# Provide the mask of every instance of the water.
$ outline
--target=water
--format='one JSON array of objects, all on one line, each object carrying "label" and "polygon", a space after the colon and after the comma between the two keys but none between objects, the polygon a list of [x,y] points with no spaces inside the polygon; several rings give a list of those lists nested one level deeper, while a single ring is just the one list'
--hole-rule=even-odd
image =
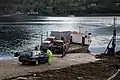
[{"label": "water", "polygon": [[[80,30],[83,32],[87,31],[92,33],[92,42],[89,48],[89,49],[92,53],[96,53],[96,54],[104,52],[107,45],[112,37],[112,33],[113,29],[112,25],[113,23],[113,17],[51,17],[33,16],[25,16],[15,17],[15,16],[13,17],[1,18],[0,23],[0,59],[10,59],[13,57],[13,53],[18,51],[22,51],[35,46],[36,45],[40,45],[41,43],[41,33],[44,33],[43,40],[46,36],[46,32],[55,31],[79,31],[79,26],[82,26]],[[116,51],[119,50],[120,50],[120,21],[119,19],[120,17],[117,17],[116,25],[117,33],[117,44]]]}]

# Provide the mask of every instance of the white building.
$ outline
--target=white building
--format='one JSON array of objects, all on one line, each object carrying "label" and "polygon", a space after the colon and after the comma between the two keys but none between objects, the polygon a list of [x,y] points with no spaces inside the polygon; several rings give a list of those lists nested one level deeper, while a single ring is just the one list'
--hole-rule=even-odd
[{"label": "white building", "polygon": [[52,8],[53,7],[46,7],[46,11],[50,13],[53,13]]}]

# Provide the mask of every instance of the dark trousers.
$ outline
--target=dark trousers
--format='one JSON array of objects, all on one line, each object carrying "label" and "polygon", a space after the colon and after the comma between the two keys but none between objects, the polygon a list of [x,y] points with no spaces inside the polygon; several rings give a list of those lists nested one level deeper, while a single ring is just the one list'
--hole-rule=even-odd
[{"label": "dark trousers", "polygon": [[111,56],[114,56],[114,48],[108,48],[108,50],[107,54]]}]

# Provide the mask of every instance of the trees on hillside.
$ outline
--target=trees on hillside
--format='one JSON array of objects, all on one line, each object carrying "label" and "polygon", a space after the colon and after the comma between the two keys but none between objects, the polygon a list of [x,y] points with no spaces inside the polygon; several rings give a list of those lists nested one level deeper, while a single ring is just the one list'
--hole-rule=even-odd
[{"label": "trees on hillside", "polygon": [[[77,8],[82,10],[86,10],[84,11],[90,13],[95,13],[108,12],[112,12],[110,13],[115,12],[120,12],[120,6],[119,2],[116,6],[116,2],[120,1],[118,0],[73,0],[72,3],[73,3],[72,5],[66,4],[57,4],[57,5],[54,3],[51,5],[53,8],[54,9],[54,5],[56,5],[55,7],[57,7],[59,9],[63,9],[63,8],[68,9],[71,7],[76,9]],[[36,11],[45,11],[45,9],[48,5],[49,6],[46,1],[47,0],[1,0],[0,3],[0,12],[5,13],[10,13],[19,11],[22,12],[27,12],[31,10]],[[72,6],[75,4],[77,6]],[[61,7],[58,6],[62,6],[62,8]]]}]

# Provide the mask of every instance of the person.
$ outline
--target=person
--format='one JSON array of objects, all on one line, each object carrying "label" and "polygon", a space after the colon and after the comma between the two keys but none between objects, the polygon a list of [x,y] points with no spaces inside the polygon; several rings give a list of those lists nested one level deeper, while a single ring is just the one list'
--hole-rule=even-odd
[{"label": "person", "polygon": [[51,52],[50,48],[47,49],[48,61],[49,66],[52,61],[52,50]]},{"label": "person", "polygon": [[35,50],[38,50],[38,48],[39,47],[35,46]]},{"label": "person", "polygon": [[35,47],[34,51],[35,49],[35,53],[37,56],[40,52],[41,54],[40,49],[39,51],[37,46],[36,45]]},{"label": "person", "polygon": [[63,58],[65,55],[64,49],[62,44],[61,51],[62,49],[62,54],[61,58]]},{"label": "person", "polygon": [[66,54],[67,49],[68,51],[69,46],[69,42],[67,41],[64,46],[64,43],[62,46],[62,54],[61,58],[63,58]]},{"label": "person", "polygon": [[64,43],[64,37],[62,35],[61,39]]}]

